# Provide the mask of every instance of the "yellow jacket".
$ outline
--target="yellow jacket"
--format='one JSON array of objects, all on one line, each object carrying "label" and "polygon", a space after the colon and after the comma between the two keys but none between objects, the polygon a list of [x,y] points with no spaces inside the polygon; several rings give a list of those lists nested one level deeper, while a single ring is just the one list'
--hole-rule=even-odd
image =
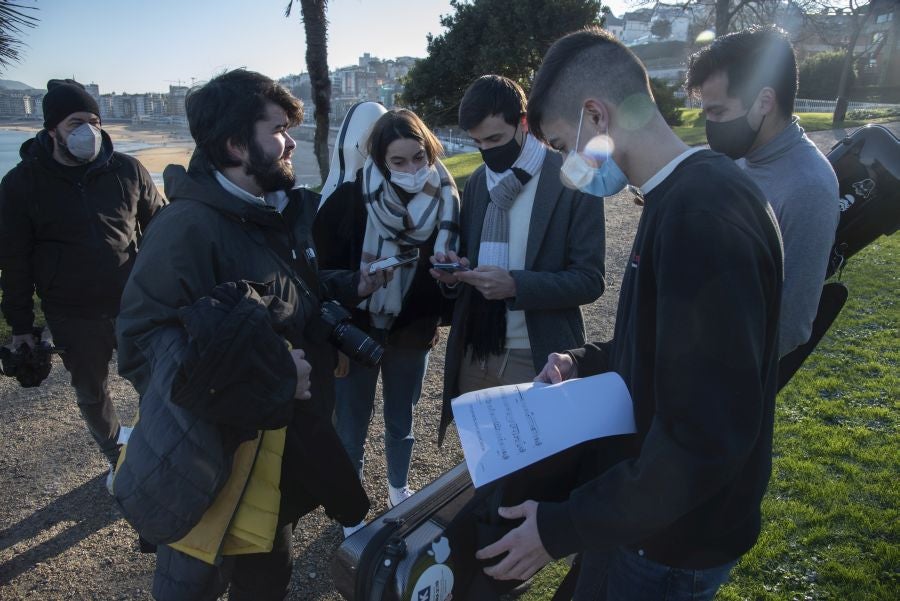
[{"label": "yellow jacket", "polygon": [[170,545],[174,549],[213,565],[217,563],[219,556],[270,552],[272,548],[278,519],[281,498],[280,480],[286,428],[260,432],[256,439],[242,443],[235,452],[231,474],[214,502],[206,511],[198,524],[182,539]]}]

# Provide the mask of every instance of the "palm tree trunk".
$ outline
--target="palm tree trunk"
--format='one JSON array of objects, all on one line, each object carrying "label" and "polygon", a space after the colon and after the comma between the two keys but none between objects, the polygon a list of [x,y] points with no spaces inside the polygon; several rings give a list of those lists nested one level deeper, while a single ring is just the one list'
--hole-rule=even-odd
[{"label": "palm tree trunk", "polygon": [[314,114],[316,125],[314,140],[314,153],[317,159],[322,183],[326,180],[329,170],[329,150],[328,146],[331,87],[327,61],[327,21],[326,16],[327,0],[300,0],[302,15],[306,37],[306,62],[310,78],[315,110]]}]

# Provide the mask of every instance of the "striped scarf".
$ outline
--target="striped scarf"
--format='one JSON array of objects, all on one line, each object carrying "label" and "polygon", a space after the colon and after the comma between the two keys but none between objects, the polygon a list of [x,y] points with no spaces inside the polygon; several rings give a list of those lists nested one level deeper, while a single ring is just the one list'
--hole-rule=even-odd
[{"label": "striped scarf", "polygon": [[[435,160],[424,188],[406,203],[369,157],[363,167],[362,193],[368,215],[361,259],[366,262],[392,256],[425,243],[437,229],[434,252],[446,253],[451,250],[457,253],[459,246],[459,222],[460,200],[454,180],[440,160]],[[386,328],[402,309],[402,301],[410,287],[416,271],[416,263],[397,267],[391,281],[360,303],[359,307],[369,312],[376,327]],[[427,254],[432,254],[430,249],[422,249]]]},{"label": "striped scarf", "polygon": [[525,185],[539,172],[546,154],[546,147],[535,138],[526,134],[522,149],[518,157],[510,169],[498,174],[486,167],[486,182],[490,198],[486,211],[481,235],[478,261],[478,265],[494,265],[508,270],[509,262],[509,211]]}]

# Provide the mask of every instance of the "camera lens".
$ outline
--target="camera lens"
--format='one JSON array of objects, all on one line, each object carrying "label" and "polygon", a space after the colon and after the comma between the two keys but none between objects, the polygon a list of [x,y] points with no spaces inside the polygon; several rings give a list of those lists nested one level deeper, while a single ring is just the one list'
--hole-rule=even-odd
[{"label": "camera lens", "polygon": [[382,346],[360,329],[347,322],[340,322],[333,329],[333,339],[339,350],[353,360],[370,367],[375,367],[380,364],[384,350]]}]

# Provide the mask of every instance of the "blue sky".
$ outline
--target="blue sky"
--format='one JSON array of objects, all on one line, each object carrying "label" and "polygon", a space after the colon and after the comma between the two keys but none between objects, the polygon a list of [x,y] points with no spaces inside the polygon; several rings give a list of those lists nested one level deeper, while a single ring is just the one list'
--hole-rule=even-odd
[{"label": "blue sky", "polygon": [[[305,37],[297,2],[289,20],[283,17],[287,0],[19,0],[20,4],[37,6],[38,27],[25,30],[23,60],[0,74],[0,78],[18,80],[42,88],[50,78],[75,77],[78,81],[99,83],[101,93],[166,91],[170,83],[206,80],[225,69],[246,67],[276,78],[305,70]],[[329,68],[355,64],[363,51],[382,58],[401,56],[425,56],[427,33],[441,34],[439,16],[450,12],[449,0],[329,0]],[[608,2],[619,15],[624,1]]]}]

